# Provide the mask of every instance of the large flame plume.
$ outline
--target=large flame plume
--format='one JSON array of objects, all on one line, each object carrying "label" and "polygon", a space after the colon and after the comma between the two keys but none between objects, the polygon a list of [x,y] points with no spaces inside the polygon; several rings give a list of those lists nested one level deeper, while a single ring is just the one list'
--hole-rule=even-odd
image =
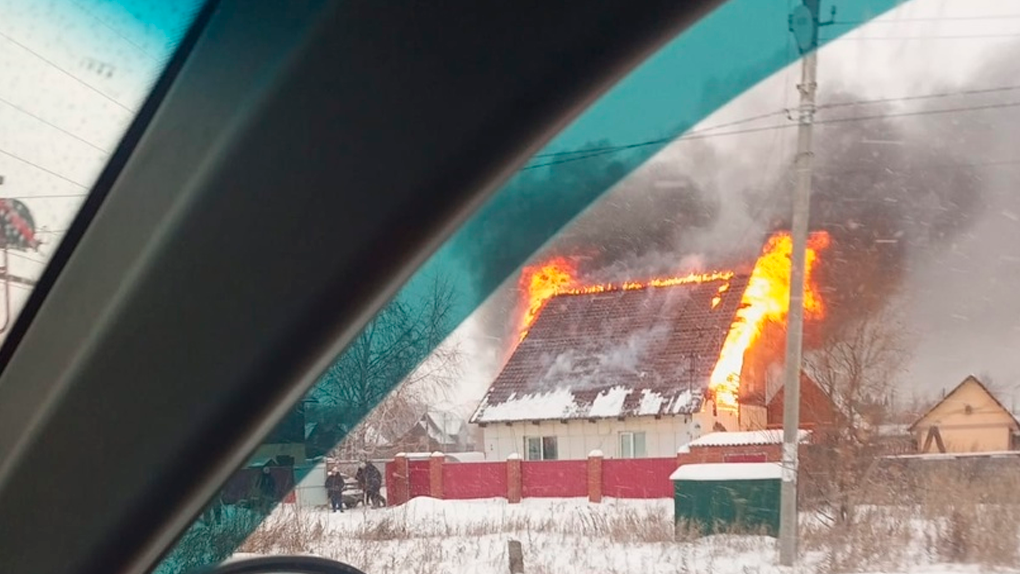
[{"label": "large flame plume", "polygon": [[[723,345],[722,351],[710,377],[709,388],[714,392],[717,409],[736,411],[738,407],[740,380],[745,354],[760,337],[766,324],[770,322],[785,324],[789,301],[792,240],[788,232],[779,232],[770,237],[755,265],[741,299],[741,303]],[[734,276],[733,271],[720,271],[614,284],[583,285],[577,278],[577,266],[573,260],[560,256],[523,269],[520,281],[523,310],[519,325],[520,341],[526,337],[530,328],[549,299],[560,294],[586,294],[728,280]],[[806,255],[804,303],[806,320],[820,320],[825,316],[824,301],[813,277],[813,272],[820,252],[828,247],[830,240],[828,232],[818,231],[809,235]],[[729,288],[729,283],[724,283],[712,301],[713,309],[721,302],[722,296]]]},{"label": "large flame plume", "polygon": [[[765,325],[770,321],[785,324],[789,304],[792,239],[788,232],[779,232],[770,237],[757,261],[741,300],[741,305],[725,341],[718,361],[710,377],[709,388],[714,391],[716,408],[734,411],[738,408],[740,377],[746,352],[759,338]],[[824,302],[812,274],[820,252],[829,246],[830,237],[825,231],[817,231],[809,236],[806,253],[804,307],[806,321],[824,319],[825,311]]]}]

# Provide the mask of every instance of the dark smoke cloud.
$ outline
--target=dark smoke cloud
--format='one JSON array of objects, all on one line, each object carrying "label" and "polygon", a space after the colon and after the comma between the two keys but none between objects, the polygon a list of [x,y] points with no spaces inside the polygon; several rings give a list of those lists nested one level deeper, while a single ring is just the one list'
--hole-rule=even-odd
[{"label": "dark smoke cloud", "polygon": [[[944,138],[944,124],[928,122],[930,115],[914,121],[893,115],[899,111],[891,106],[861,105],[821,109],[814,146],[816,161],[814,172],[811,217],[812,228],[827,230],[834,239],[818,271],[832,313],[827,325],[838,326],[843,319],[878,310],[900,292],[913,255],[943,248],[972,226],[983,209],[983,182],[960,144],[965,135]],[[751,194],[758,207],[763,206],[773,228],[788,228],[791,209],[789,192],[795,185],[792,164],[780,182],[765,193]],[[855,102],[864,98],[849,92],[836,92],[821,103]],[[865,117],[876,119],[852,120]]]}]

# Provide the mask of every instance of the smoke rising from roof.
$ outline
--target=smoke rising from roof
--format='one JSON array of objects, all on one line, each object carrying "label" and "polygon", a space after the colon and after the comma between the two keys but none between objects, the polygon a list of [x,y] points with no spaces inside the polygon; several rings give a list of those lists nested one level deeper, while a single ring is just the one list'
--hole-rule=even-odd
[{"label": "smoke rising from roof", "polygon": [[[811,218],[813,228],[826,228],[834,241],[820,268],[834,322],[888,305],[901,306],[915,352],[904,395],[952,386],[969,372],[986,372],[1002,382],[1020,383],[1020,366],[1012,359],[1020,340],[1020,299],[1013,294],[1020,283],[1020,160],[1013,138],[1020,126],[1020,107],[970,109],[1020,102],[1020,91],[833,106],[875,98],[875,86],[839,85],[823,78],[820,91]],[[583,277],[593,282],[619,281],[716,268],[736,268],[751,263],[770,231],[788,226],[795,128],[743,135],[675,142],[625,178],[534,257],[536,261],[553,254],[575,257]],[[1010,56],[1015,50],[1004,50],[964,81],[943,81],[934,69],[905,89],[892,88],[881,95],[950,93],[1020,83],[1020,61]],[[502,337],[511,329],[516,305],[516,278],[512,278],[484,311],[488,333]],[[569,176],[552,168],[542,174],[550,188],[572,184],[580,171],[595,174],[628,165],[626,159],[609,154],[570,164]],[[774,108],[790,77],[777,77],[747,94],[736,104],[749,116]],[[793,124],[780,116],[754,125]],[[598,142],[599,146],[631,142]]]}]

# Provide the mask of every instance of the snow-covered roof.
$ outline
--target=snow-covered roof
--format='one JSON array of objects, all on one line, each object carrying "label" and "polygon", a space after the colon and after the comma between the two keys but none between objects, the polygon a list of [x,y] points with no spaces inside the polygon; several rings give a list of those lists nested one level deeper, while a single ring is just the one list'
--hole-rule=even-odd
[{"label": "snow-covered roof", "polygon": [[422,422],[425,423],[425,429],[430,438],[442,444],[456,444],[464,430],[465,422],[459,415],[445,411],[439,411],[429,410],[425,415]]},{"label": "snow-covered roof", "polygon": [[[775,444],[781,444],[783,440],[783,430],[758,430],[756,431],[720,432],[708,433],[680,448],[719,446],[766,445]],[[804,442],[811,433],[807,430],[798,430],[798,442]]]},{"label": "snow-covered roof", "polygon": [[681,466],[670,475],[670,480],[709,481],[734,480],[756,480],[781,479],[782,467],[779,463],[710,463],[708,464],[690,464]]},{"label": "snow-covered roof", "polygon": [[484,397],[471,420],[476,423],[675,415],[696,413],[701,408],[708,381],[740,303],[748,278],[740,276],[729,279],[673,286],[583,294],[563,294],[550,299]]}]

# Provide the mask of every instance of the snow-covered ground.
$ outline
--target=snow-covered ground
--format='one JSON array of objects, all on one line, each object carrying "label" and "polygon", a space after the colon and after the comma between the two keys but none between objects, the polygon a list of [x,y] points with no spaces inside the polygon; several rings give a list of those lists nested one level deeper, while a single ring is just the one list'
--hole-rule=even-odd
[{"label": "snow-covered ground", "polygon": [[[686,541],[674,541],[672,500],[609,500],[602,504],[589,504],[586,499],[526,499],[522,504],[510,505],[504,500],[451,501],[417,498],[404,506],[375,510],[357,509],[343,513],[282,507],[254,534],[238,552],[264,552],[311,553],[347,562],[368,572],[450,574],[508,573],[507,543],[511,538],[522,542],[527,574],[609,573],[791,574],[777,564],[776,541],[765,536],[721,535]],[[886,536],[879,531],[875,552],[889,551],[888,562],[880,556],[861,559],[862,572],[952,573],[1009,572],[976,565],[940,563],[925,545],[932,543],[923,536],[906,535],[913,540],[898,539],[891,529]],[[827,573],[847,570],[844,561],[836,567],[835,553],[847,551],[841,547],[835,551],[806,543],[805,554],[796,572]]]}]

